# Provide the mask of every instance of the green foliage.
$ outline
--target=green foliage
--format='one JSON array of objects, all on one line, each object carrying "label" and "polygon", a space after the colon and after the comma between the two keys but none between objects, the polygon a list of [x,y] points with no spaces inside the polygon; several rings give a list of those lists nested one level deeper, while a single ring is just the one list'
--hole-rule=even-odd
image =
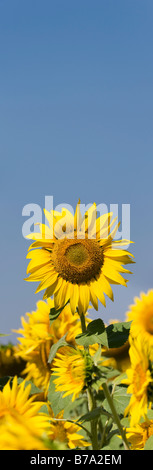
[{"label": "green foliage", "polygon": [[88,324],[86,332],[84,333],[79,334],[75,339],[77,344],[79,345],[83,345],[85,347],[98,343],[99,344],[107,345],[107,337],[105,340],[105,326],[102,320],[101,319],[97,319],[95,320],[94,320]]},{"label": "green foliage", "polygon": [[[25,385],[26,386],[30,384],[31,386],[30,394],[32,395],[35,394],[39,394],[43,391],[41,389],[34,384],[32,380],[26,380]],[[18,384],[22,383],[24,379],[20,377],[18,377]]]},{"label": "green foliage", "polygon": [[61,338],[60,339],[60,340],[53,345],[51,347],[48,360],[48,363],[51,363],[53,360],[59,348],[66,346],[73,347],[73,346],[68,343],[65,339],[67,335],[67,333]]},{"label": "green foliage", "polygon": [[86,332],[78,335],[75,339],[77,344],[86,347],[97,343],[105,347],[110,348],[114,348],[122,346],[128,339],[130,328],[131,322],[126,322],[116,323],[112,324],[105,328],[104,322],[100,319],[96,319],[88,324]]},{"label": "green foliage", "polygon": [[[49,405],[55,417],[63,410],[63,419],[77,423],[81,428],[81,433],[88,442],[91,436],[91,429],[94,428],[94,423],[96,423],[98,434],[98,448],[105,450],[120,450],[124,449],[123,436],[114,418],[113,412],[106,395],[104,391],[105,389],[104,384],[106,384],[109,390],[110,396],[123,429],[130,426],[129,419],[124,417],[124,412],[129,402],[130,397],[127,393],[127,386],[122,384],[122,379],[126,377],[126,374],[110,366],[105,366],[101,359],[101,347],[112,348],[116,348],[122,346],[128,340],[131,322],[120,322],[112,324],[106,327],[100,317],[90,322],[87,327],[86,332],[76,336],[76,347],[83,346],[88,354],[90,345],[98,344],[99,346],[95,353],[91,358],[92,362],[91,373],[91,381],[90,385],[92,389],[94,407],[89,409],[88,395],[85,388],[77,399],[72,402],[72,395],[64,396],[64,392],[55,391],[55,377],[51,372],[49,387],[47,393],[46,400],[41,408],[41,412],[49,414]],[[57,342],[51,346],[48,361],[50,366],[56,355],[58,350],[63,347],[71,346],[66,340],[67,333]],[[31,388],[30,395],[38,395],[38,400],[42,390],[38,387],[32,381],[26,380],[26,385],[31,384]],[[50,312],[50,321],[51,323],[58,318],[64,307],[57,310],[54,307]],[[153,435],[147,441],[143,450],[149,450],[153,449]],[[8,380],[12,381],[12,377],[2,377],[0,380],[0,389],[1,391]],[[153,419],[153,410],[148,410],[148,418]],[[25,379],[18,377],[18,385]]]},{"label": "green foliage", "polygon": [[105,450],[111,450],[109,451],[116,450],[124,450],[124,446],[122,441],[116,433],[115,431],[115,433],[111,433],[108,439],[108,435],[107,438],[108,444],[101,449]]},{"label": "green foliage", "polygon": [[128,340],[131,323],[132,322],[120,322],[109,325],[106,329],[107,341],[107,346],[110,348],[116,348],[121,346]]},{"label": "green foliage", "polygon": [[101,415],[105,414],[105,412],[103,408],[104,407],[96,407],[98,408],[94,408],[92,411],[88,412],[85,414],[79,417],[77,421],[78,423],[80,422],[82,423],[90,421],[94,419],[96,419],[100,417]]},{"label": "green foliage", "polygon": [[145,450],[153,450],[153,435],[149,437],[145,444],[144,449]]},{"label": "green foliage", "polygon": [[66,409],[69,405],[71,401],[72,396],[68,396],[64,397],[63,395],[65,394],[63,392],[55,391],[55,383],[54,385],[55,376],[51,375],[51,377],[48,392],[48,399],[51,405],[51,407],[55,416],[57,416],[58,413],[63,410],[66,414]]},{"label": "green foliage", "polygon": [[[129,402],[129,395],[126,394],[126,388],[121,386],[117,386],[114,391],[112,395],[114,404],[117,412],[120,415],[124,415],[125,408],[126,408]],[[104,409],[110,413],[111,413],[111,411],[107,400],[105,398],[103,404]]]},{"label": "green foliage", "polygon": [[61,313],[62,311],[69,302],[69,300],[66,304],[58,309],[57,309],[54,307],[50,309],[49,320],[50,318],[50,325],[52,324],[54,320],[56,320]]}]

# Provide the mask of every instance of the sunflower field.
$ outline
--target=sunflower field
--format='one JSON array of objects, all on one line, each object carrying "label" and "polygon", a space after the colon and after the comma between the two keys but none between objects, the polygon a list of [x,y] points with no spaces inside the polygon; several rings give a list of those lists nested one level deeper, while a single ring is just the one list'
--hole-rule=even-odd
[{"label": "sunflower field", "polygon": [[[107,297],[113,301],[113,285],[128,286],[126,276],[132,272],[126,267],[134,262],[134,255],[125,248],[133,243],[128,240],[113,240],[118,227],[112,213],[104,214],[98,218],[95,203],[82,217],[78,202],[74,217],[66,208],[59,212],[44,212],[49,225],[39,224],[39,231],[28,236],[32,241],[27,254],[28,263],[26,282],[37,282],[38,286],[36,292],[44,291],[43,298],[37,302],[35,311],[28,312],[22,318],[18,331],[17,344],[0,345],[0,450],[70,450],[75,449],[102,450],[153,450],[153,290],[140,294],[140,298],[135,298],[125,315],[125,322],[120,322],[115,319],[105,324],[102,318],[96,318],[100,303],[107,309]],[[96,311],[95,319],[91,319],[92,314]],[[63,226],[63,215],[65,222]]]}]

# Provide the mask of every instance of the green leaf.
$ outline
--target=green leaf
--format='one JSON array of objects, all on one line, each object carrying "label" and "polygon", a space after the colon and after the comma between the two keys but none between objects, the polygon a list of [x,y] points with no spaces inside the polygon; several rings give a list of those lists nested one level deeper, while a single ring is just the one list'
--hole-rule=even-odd
[{"label": "green leaf", "polygon": [[146,442],[144,448],[144,450],[153,450],[153,435],[151,435]]},{"label": "green leaf", "polygon": [[40,409],[40,412],[45,414],[49,415],[49,411],[48,407],[46,403],[44,403]]},{"label": "green leaf", "polygon": [[130,426],[130,417],[123,417],[120,421],[123,428],[126,429],[124,428],[129,428]]},{"label": "green leaf", "polygon": [[97,365],[99,362],[100,360],[101,362],[101,346],[100,344],[97,350],[93,356],[92,357],[94,363],[97,367]]},{"label": "green leaf", "polygon": [[[127,376],[126,372],[123,372],[121,373],[118,371],[115,371],[116,375],[115,373],[116,377],[113,379],[113,383],[116,385],[117,385],[121,384],[122,380],[127,378]],[[116,373],[118,372],[118,374]]]},{"label": "green leaf", "polygon": [[101,386],[102,386],[103,382],[107,381],[106,380],[106,378],[102,376],[103,377],[98,377],[94,378],[93,382],[92,383],[92,388],[98,393]]},{"label": "green leaf", "polygon": [[[28,380],[26,380],[25,385],[26,386],[30,384],[31,386],[30,395],[42,393],[42,389],[38,388],[32,381]],[[24,379],[20,377],[19,376],[17,380],[18,384],[22,383],[25,379]]]},{"label": "green leaf", "polygon": [[87,407],[87,399],[86,394],[81,393],[83,394],[77,398],[72,402],[73,401],[69,400],[69,405],[66,406],[66,414],[64,413],[66,416],[67,417],[72,417],[72,415],[75,419],[79,417],[78,416],[85,414]]},{"label": "green leaf", "polygon": [[98,344],[102,344],[107,346],[107,337],[105,331],[105,326],[102,320],[101,319],[98,319],[94,320],[88,324],[86,332],[78,335],[77,336],[75,339],[77,344],[82,345],[86,347],[90,345],[98,343]]},{"label": "green leaf", "polygon": [[50,326],[54,320],[56,320],[62,311],[69,302],[69,300],[65,305],[58,309],[57,309],[54,307],[50,309],[49,317],[50,319]]},{"label": "green leaf", "polygon": [[110,326],[106,327],[106,331],[108,347],[111,348],[116,348],[121,346],[128,340],[131,323],[132,322],[119,322],[109,325]]},{"label": "green leaf", "polygon": [[[109,441],[109,444],[106,446],[101,449],[103,450],[124,450],[124,448],[122,440],[115,434],[114,433]],[[116,458],[117,460],[117,457]]]},{"label": "green leaf", "polygon": [[104,412],[104,411],[102,407],[98,407],[89,412],[85,414],[78,418],[77,422],[85,423],[83,422],[91,421],[91,420],[99,418],[100,415],[105,413]]},{"label": "green leaf", "polygon": [[48,392],[48,401],[50,402],[55,418],[59,412],[63,410],[65,414],[67,407],[69,407],[71,399],[72,399],[72,395],[69,395],[65,397],[63,397],[64,393],[65,392],[55,391],[55,383],[54,385],[55,376],[51,375],[51,377]]},{"label": "green leaf", "polygon": [[[120,378],[120,374],[119,370],[108,367],[106,367],[106,365],[104,370],[104,366],[100,366],[99,369],[103,372],[103,376],[105,383],[107,379],[108,381],[109,379],[109,384],[111,381],[117,385],[118,384],[114,381],[116,381],[119,376]],[[119,384],[121,383],[119,379]],[[106,368],[106,372],[105,370]]]},{"label": "green leaf", "polygon": [[153,420],[153,409],[148,409],[147,414],[147,418],[151,420]]},{"label": "green leaf", "polygon": [[60,340],[53,345],[51,347],[49,355],[48,361],[50,364],[53,360],[55,356],[58,349],[62,347],[68,346],[70,347],[74,347],[66,341],[65,338],[67,334],[67,333],[61,338],[60,339]]},{"label": "green leaf", "polygon": [[105,328],[105,326],[102,320],[101,319],[98,319],[94,320],[88,324],[86,332],[82,334],[77,335],[76,340],[77,344],[82,345],[86,347],[90,345],[98,343],[108,348],[116,348],[121,346],[128,340],[131,323],[132,322],[120,322],[112,324]]},{"label": "green leaf", "polygon": [[[129,396],[126,392],[126,387],[117,386],[113,394],[113,399],[114,405],[118,414],[120,415],[124,415],[125,408],[126,408],[129,402]],[[107,412],[111,413],[111,410],[108,403],[107,399],[106,398],[103,402],[103,406]]]}]

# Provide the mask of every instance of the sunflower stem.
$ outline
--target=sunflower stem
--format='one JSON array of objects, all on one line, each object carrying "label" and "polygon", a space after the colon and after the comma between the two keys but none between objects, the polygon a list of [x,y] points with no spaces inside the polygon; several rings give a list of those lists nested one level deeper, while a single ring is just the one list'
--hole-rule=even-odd
[{"label": "sunflower stem", "polygon": [[82,333],[85,333],[86,331],[86,326],[85,317],[84,313],[82,313],[80,314],[79,312],[81,323]]},{"label": "sunflower stem", "polygon": [[[91,435],[92,449],[94,450],[98,450],[98,445],[97,428],[97,419],[93,419],[92,421],[91,419]],[[87,389],[88,405],[89,412],[94,410],[96,408],[96,404],[95,399],[91,388],[90,385]]]},{"label": "sunflower stem", "polygon": [[110,407],[112,414],[112,415],[120,433],[123,440],[123,445],[124,443],[125,450],[129,450],[129,444],[126,438],[126,436],[123,428],[122,427],[119,417],[116,411],[116,409],[114,405],[113,399],[110,393],[107,384],[105,383],[107,382],[103,383],[103,390],[106,398]]},{"label": "sunflower stem", "polygon": [[[93,419],[92,421],[91,419],[91,437],[92,449],[94,450],[98,450],[98,446],[97,427],[97,419]],[[91,386],[88,386],[87,390],[88,408],[89,412],[94,410],[96,407],[96,403],[93,392]],[[85,317],[84,313],[79,313],[81,322],[82,333],[85,333],[86,331],[86,326]],[[84,347],[84,349],[89,351],[89,347]]]}]

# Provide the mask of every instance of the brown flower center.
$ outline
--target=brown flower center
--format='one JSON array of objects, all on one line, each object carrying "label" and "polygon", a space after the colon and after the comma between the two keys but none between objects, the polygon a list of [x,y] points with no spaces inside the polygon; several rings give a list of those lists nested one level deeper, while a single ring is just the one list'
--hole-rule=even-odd
[{"label": "brown flower center", "polygon": [[96,240],[84,239],[75,240],[75,239],[66,239],[57,240],[52,252],[52,260],[55,270],[67,281],[74,283],[81,283],[89,281],[97,275],[98,275],[103,264],[104,257],[102,248]]}]

